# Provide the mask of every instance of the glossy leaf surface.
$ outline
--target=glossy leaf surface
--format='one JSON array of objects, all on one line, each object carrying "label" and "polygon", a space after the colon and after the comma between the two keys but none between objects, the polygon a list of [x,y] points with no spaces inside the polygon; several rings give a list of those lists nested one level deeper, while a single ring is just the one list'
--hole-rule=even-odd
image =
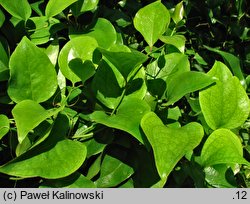
[{"label": "glossy leaf surface", "polygon": [[25,21],[31,16],[31,8],[27,0],[0,0],[0,5],[5,9],[13,16],[17,18],[21,19]]},{"label": "glossy leaf surface", "polygon": [[1,114],[0,117],[0,140],[1,140],[3,136],[7,134],[9,131],[10,125],[9,120],[7,116]]},{"label": "glossy leaf surface", "polygon": [[148,112],[150,113],[145,114],[141,121],[141,126],[143,130],[153,149],[156,166],[160,177],[161,177],[163,184],[165,183],[168,176],[175,166],[180,159],[189,151],[194,149],[200,143],[203,136],[203,129],[201,125],[195,122],[187,124],[187,125],[180,128],[170,128],[165,126],[157,115],[152,112]]},{"label": "glossy leaf surface", "polygon": [[66,139],[65,138],[67,131],[67,126],[64,125],[68,122],[66,118],[61,116],[56,121],[53,129],[49,137],[42,143],[18,157],[12,160],[4,165],[0,167],[0,172],[6,174],[10,175],[24,178],[35,177],[41,177],[51,179],[61,178],[69,175],[76,171],[82,164],[85,160],[87,151],[85,145],[79,142]]},{"label": "glossy leaf surface", "polygon": [[133,169],[129,166],[121,161],[120,160],[108,155],[106,155],[102,163],[101,167],[100,178],[94,183],[100,188],[108,187],[112,187],[116,186],[122,182],[130,177],[133,173]]},{"label": "glossy leaf surface", "polygon": [[11,77],[9,81],[8,91],[9,97],[15,102],[19,102],[23,100],[29,99],[38,102],[42,102],[48,100],[55,92],[57,88],[57,81],[56,72],[54,67],[45,53],[28,40],[25,36],[17,47],[13,53],[10,58],[10,75]]},{"label": "glossy leaf surface", "polygon": [[205,143],[202,149],[201,155],[201,159],[203,166],[212,166],[218,164],[243,164],[250,165],[250,163],[246,161],[243,157],[243,150],[242,145],[238,137],[234,133],[227,129],[222,128],[222,129],[215,130],[208,138]]},{"label": "glossy leaf surface", "polygon": [[175,76],[167,83],[167,90],[166,94],[167,100],[168,100],[166,104],[169,105],[177,101],[181,98],[187,94],[204,88],[210,85],[215,82],[215,78],[214,80],[211,76],[205,74],[205,73],[191,71],[189,72],[185,72]]},{"label": "glossy leaf surface", "polygon": [[231,129],[236,128],[243,124],[247,118],[249,114],[250,106],[249,99],[244,89],[237,78],[232,76],[230,71],[223,63],[219,62],[215,62],[213,67],[207,74],[212,77],[217,77],[216,85],[212,86],[207,89],[200,92],[200,101],[201,109],[204,115],[206,121],[209,126],[214,130],[220,128],[226,128]]},{"label": "glossy leaf surface", "polygon": [[[73,60],[77,58],[81,59],[84,63],[85,60],[89,60],[92,61],[92,56],[94,51],[97,47],[98,45],[95,39],[91,37],[86,36],[82,36],[82,37],[75,38],[69,41],[62,49],[59,55],[59,57],[58,61],[60,69],[63,75],[68,79],[74,83],[81,81],[81,79],[75,74],[76,70],[73,72],[70,68],[68,64],[69,64],[71,60]],[[79,68],[85,69],[82,65],[81,67],[77,67],[73,68],[73,70]],[[79,71],[76,72],[80,72],[80,69]]]},{"label": "glossy leaf surface", "polygon": [[140,9],[136,14],[134,20],[134,25],[137,30],[141,33],[145,40],[149,45],[151,48],[159,38],[166,30],[169,24],[170,20],[170,15],[167,9],[160,1],[156,1]]},{"label": "glossy leaf surface", "polygon": [[132,99],[133,98],[126,100],[122,103],[118,109],[116,114],[109,116],[102,111],[96,111],[90,115],[91,119],[96,122],[111,127],[125,131],[129,133],[142,143],[144,143],[142,135],[140,131],[140,122],[144,114],[145,114],[150,111],[150,109],[149,105],[145,102],[136,98]]},{"label": "glossy leaf surface", "polygon": [[69,0],[65,1],[57,0],[50,0],[47,5],[46,7],[45,14],[47,18],[50,18],[58,14],[64,10],[66,8],[73,3],[77,1],[78,0]]}]

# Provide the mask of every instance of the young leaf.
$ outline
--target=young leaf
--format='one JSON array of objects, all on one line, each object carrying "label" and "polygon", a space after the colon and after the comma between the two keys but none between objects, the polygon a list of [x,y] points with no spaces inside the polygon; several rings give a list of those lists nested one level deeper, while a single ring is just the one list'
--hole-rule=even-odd
[{"label": "young leaf", "polygon": [[184,15],[184,10],[183,3],[182,1],[176,5],[175,8],[174,12],[172,16],[172,18],[175,23],[176,24],[177,24],[182,20]]},{"label": "young leaf", "polygon": [[89,60],[92,61],[92,56],[94,51],[98,46],[98,45],[95,39],[91,37],[87,36],[82,36],[70,40],[62,49],[60,52],[58,60],[59,66],[62,73],[65,77],[74,83],[81,81],[81,79],[73,72],[79,73],[81,70],[76,71],[77,68],[85,68],[82,66],[73,68],[74,72],[72,71],[69,66],[70,61],[76,58],[80,58],[83,62],[83,64],[85,60]]},{"label": "young leaf", "polygon": [[6,10],[13,16],[17,18],[21,19],[25,21],[31,16],[31,8],[28,1],[26,0],[0,0],[0,5]]},{"label": "young leaf", "polygon": [[207,74],[212,77],[216,77],[218,79],[215,85],[210,87],[207,89],[200,92],[200,103],[202,112],[208,125],[214,130],[220,128],[224,128],[233,129],[238,127],[244,123],[247,118],[249,114],[250,108],[250,104],[249,99],[244,89],[237,78],[233,77],[229,69],[222,63],[217,61],[212,68]]},{"label": "young leaf", "polygon": [[40,177],[50,179],[55,179],[64,177],[68,176],[73,173],[81,166],[85,159],[87,151],[85,145],[79,142],[66,139],[65,138],[68,128],[68,124],[69,122],[66,116],[60,115],[56,120],[53,128],[51,133],[47,139],[43,142],[37,146],[18,157],[14,159],[0,167],[0,172],[6,174],[13,176],[24,178],[36,177]]},{"label": "young leaf", "polygon": [[107,126],[125,131],[129,133],[142,143],[144,143],[142,135],[140,131],[140,121],[144,114],[150,111],[150,107],[149,106],[145,101],[134,98],[129,98],[128,100],[124,100],[118,109],[116,114],[111,116],[109,116],[102,111],[96,111],[90,115],[90,118],[94,121],[98,123],[100,123]]},{"label": "young leaf", "polygon": [[21,42],[20,42],[11,56],[9,65],[10,67],[10,77],[8,89],[8,93],[10,97],[13,101],[17,103],[23,100],[29,99],[35,101],[39,103],[48,100],[55,92],[57,88],[57,77],[56,72],[54,67],[47,56],[44,52],[29,41],[27,37],[24,37]]},{"label": "young leaf", "polygon": [[40,105],[34,101],[30,100],[25,100],[19,103],[13,108],[12,113],[16,123],[18,138],[19,143],[23,143],[22,142],[30,131],[36,127],[42,122],[53,115],[54,115],[60,111],[60,109],[57,109],[48,111],[46,110]]},{"label": "young leaf", "polygon": [[46,7],[45,14],[47,18],[50,18],[60,13],[61,12],[73,3],[77,1],[78,0],[69,0],[65,1],[57,0],[50,0],[47,5]]},{"label": "young leaf", "polygon": [[167,100],[166,106],[174,103],[180,99],[187,94],[204,88],[210,85],[215,82],[215,78],[214,80],[211,76],[209,76],[204,73],[200,72],[188,71],[190,72],[185,72],[175,76],[167,83],[167,90],[166,94]]},{"label": "young leaf", "polygon": [[218,164],[243,164],[250,165],[250,163],[243,158],[243,150],[242,145],[238,137],[234,133],[227,129],[221,128],[223,129],[218,129],[213,132],[208,138],[205,143],[202,149],[201,156],[202,165],[205,166],[212,166]]},{"label": "young leaf", "polygon": [[9,120],[7,116],[1,114],[0,117],[0,140],[1,140],[3,136],[7,134],[9,131],[10,125]]},{"label": "young leaf", "polygon": [[147,43],[149,44],[150,48],[152,48],[155,43],[159,38],[166,30],[170,22],[170,16],[169,12],[165,6],[159,1],[156,1],[140,9],[136,14],[134,20],[134,25],[136,29],[137,30],[141,33]]},{"label": "young leaf", "polygon": [[102,163],[101,168],[100,178],[96,181],[95,182],[96,186],[99,188],[114,187],[116,186],[130,177],[134,172],[132,168],[126,164],[119,160],[115,158],[108,155],[106,155]]},{"label": "young leaf", "polygon": [[149,112],[143,116],[141,122],[141,126],[143,130],[153,149],[156,166],[159,174],[162,180],[161,182],[160,182],[163,186],[166,181],[168,176],[171,172],[179,160],[188,152],[194,149],[200,143],[203,136],[203,129],[201,125],[197,123],[192,122],[180,128],[174,128],[166,127],[162,122],[158,116],[153,112]]}]

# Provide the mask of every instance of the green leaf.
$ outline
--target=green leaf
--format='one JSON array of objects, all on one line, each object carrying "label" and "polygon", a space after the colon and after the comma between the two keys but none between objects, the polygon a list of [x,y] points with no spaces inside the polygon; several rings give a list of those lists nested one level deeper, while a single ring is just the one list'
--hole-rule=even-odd
[{"label": "green leaf", "polygon": [[88,179],[80,173],[77,172],[67,177],[54,180],[47,180],[40,185],[39,188],[96,188],[96,186],[92,181]]},{"label": "green leaf", "polygon": [[[105,49],[107,49],[109,48],[116,43],[117,38],[117,34],[115,29],[111,22],[106,19],[102,18],[98,18],[96,23],[93,28],[91,28],[89,32],[82,34],[81,33],[80,36],[89,36],[94,38],[98,43],[99,47],[101,47]],[[75,34],[71,34],[70,37],[73,38],[79,36],[79,34],[77,33]]]},{"label": "green leaf", "polygon": [[100,123],[107,126],[125,131],[129,133],[142,143],[144,143],[143,137],[141,132],[140,131],[140,122],[143,115],[150,111],[150,107],[149,106],[145,101],[134,98],[130,98],[128,99],[123,101],[117,110],[117,114],[110,116],[106,114],[102,111],[96,111],[91,114],[90,117],[94,122]]},{"label": "green leaf", "polygon": [[190,71],[190,64],[188,58],[185,54],[179,53],[172,53],[164,56],[165,66],[157,72],[156,78],[160,78],[167,82],[171,80],[171,78],[184,72]]},{"label": "green leaf", "polygon": [[230,68],[235,76],[238,77],[242,85],[242,86],[246,88],[246,81],[243,75],[241,68],[241,66],[239,58],[230,53],[225,52],[217,49],[208,47],[209,46],[203,46],[207,49],[213,52],[217,53],[222,56],[224,60],[228,67],[230,67]]},{"label": "green leaf", "polygon": [[158,116],[153,112],[149,112],[143,116],[141,122],[141,126],[143,130],[153,149],[154,154],[155,162],[159,175],[162,180],[159,185],[163,185],[166,181],[168,176],[171,172],[179,160],[187,153],[192,150],[199,145],[202,139],[203,135],[203,129],[201,125],[197,123],[192,122],[180,128],[174,128],[166,127],[162,122]]},{"label": "green leaf", "polygon": [[138,51],[131,50],[131,52],[113,52],[102,49],[99,49],[105,58],[115,66],[123,76],[126,80],[128,76],[128,75],[141,65],[141,64],[147,60],[147,56]]},{"label": "green leaf", "polygon": [[249,99],[244,89],[237,78],[233,76],[228,68],[222,63],[217,61],[212,68],[207,74],[212,77],[217,77],[216,85],[212,86],[207,89],[200,92],[200,103],[202,112],[209,127],[215,130],[219,128],[224,128],[233,129],[238,127],[244,123],[249,115],[250,107]]},{"label": "green leaf", "polygon": [[20,144],[24,140],[28,133],[36,127],[42,122],[53,115],[57,114],[60,110],[60,109],[45,110],[43,107],[34,101],[30,100],[23,100],[23,101],[19,103],[13,108],[12,113],[15,120],[16,126],[17,127],[18,139],[18,140]]},{"label": "green leaf", "polygon": [[126,164],[119,160],[111,156],[107,155],[106,155],[103,160],[101,167],[101,170],[100,177],[95,183],[99,189],[100,188],[114,187],[116,186],[130,177],[134,172],[132,168]]},{"label": "green leaf", "polygon": [[0,10],[0,28],[1,28],[5,20],[5,16],[1,9]]},{"label": "green leaf", "polygon": [[29,36],[32,42],[37,45],[43,44],[49,42],[50,39],[53,34],[61,27],[63,27],[60,25],[60,21],[54,18],[51,18],[48,22],[48,20],[46,17],[42,16],[40,17],[33,17],[28,20],[26,25],[28,29],[29,34],[30,34]]},{"label": "green leaf", "polygon": [[52,131],[48,138],[43,142],[32,149],[26,152],[20,156],[14,159],[0,167],[0,172],[6,174],[13,176],[25,178],[34,177],[39,177],[51,179],[55,179],[64,177],[68,176],[77,170],[81,166],[85,159],[87,151],[85,145],[79,142],[65,139],[67,132],[67,127],[68,120],[66,116],[60,115],[56,120]]},{"label": "green leaf", "polygon": [[234,133],[227,129],[222,128],[222,129],[215,130],[208,138],[205,143],[202,149],[201,153],[201,157],[202,165],[205,166],[212,166],[218,164],[243,164],[250,165],[250,163],[243,158],[243,150],[242,145],[238,137]]},{"label": "green leaf", "polygon": [[7,116],[1,114],[0,117],[0,140],[9,132],[10,126],[9,120]]},{"label": "green leaf", "polygon": [[47,18],[50,18],[60,13],[69,6],[73,3],[77,1],[78,0],[69,0],[65,1],[57,0],[50,0],[47,5],[46,7],[45,14]]},{"label": "green leaf", "polygon": [[129,97],[135,98],[142,99],[145,97],[147,90],[147,86],[145,80],[146,74],[144,68],[140,69],[134,77],[132,81],[131,79],[127,85],[127,88],[125,94],[127,99]]},{"label": "green leaf", "polygon": [[167,44],[173,45],[174,46],[182,53],[184,53],[185,49],[185,44],[186,38],[182,35],[174,35],[172,36],[162,36],[161,35],[160,40],[163,42]]},{"label": "green leaf", "polygon": [[57,40],[53,41],[46,49],[45,52],[49,58],[51,62],[54,66],[56,66],[59,52],[59,45]]},{"label": "green leaf", "polygon": [[100,154],[90,167],[89,166],[88,172],[86,177],[89,179],[91,179],[95,177],[100,171],[102,159],[102,154]]},{"label": "green leaf", "polygon": [[31,16],[31,8],[27,0],[0,0],[0,5],[6,10],[13,16],[17,18],[21,19],[25,21]]},{"label": "green leaf", "polygon": [[208,167],[204,168],[205,175],[206,181],[207,182],[214,187],[219,188],[236,188],[237,186],[237,184],[235,180],[233,171],[226,165],[224,164],[218,164],[220,165],[215,165],[212,167]]},{"label": "green leaf", "polygon": [[0,81],[5,81],[9,79],[9,67],[8,69],[9,61],[9,57],[4,45],[2,41],[2,38],[0,38],[0,57],[1,55],[0,62]]},{"label": "green leaf", "polygon": [[99,2],[99,0],[78,0],[78,1],[74,3],[71,7],[72,12],[74,16],[78,16],[85,12],[90,11],[96,9]]},{"label": "green leaf", "polygon": [[136,14],[134,20],[134,25],[136,29],[137,30],[141,33],[145,40],[149,45],[152,48],[155,43],[159,38],[166,30],[170,22],[170,16],[169,12],[165,6],[159,1],[156,1],[140,9]]},{"label": "green leaf", "polygon": [[174,103],[180,99],[187,94],[204,88],[210,85],[215,82],[215,78],[214,80],[211,76],[204,74],[206,73],[190,71],[189,72],[185,72],[175,76],[167,83],[167,90],[166,94],[167,100],[166,106]]},{"label": "green leaf", "polygon": [[90,78],[95,74],[95,67],[93,63],[89,60],[82,62],[82,60],[78,58],[75,58],[70,61],[68,65],[73,72],[81,79],[82,83],[83,83]]},{"label": "green leaf", "polygon": [[13,101],[18,103],[23,100],[29,99],[38,102],[42,102],[48,100],[55,92],[57,88],[57,79],[56,72],[54,67],[45,53],[40,49],[33,44],[25,36],[20,42],[11,56],[9,65],[10,67],[10,77],[8,89],[8,93],[10,97]]},{"label": "green leaf", "polygon": [[97,71],[93,79],[92,84],[92,88],[95,95],[98,100],[103,104],[109,108],[113,109],[118,105],[120,98],[122,94],[123,88],[125,84],[125,80],[124,79],[117,69],[113,68],[104,60],[102,60],[99,64]]},{"label": "green leaf", "polygon": [[176,5],[174,11],[173,16],[172,14],[172,18],[175,23],[176,24],[177,24],[183,19],[184,13],[183,1],[182,1]]},{"label": "green leaf", "polygon": [[60,69],[63,75],[73,83],[75,83],[81,81],[81,79],[72,71],[68,65],[70,61],[76,58],[80,58],[83,62],[83,64],[85,60],[89,60],[92,61],[92,58],[94,50],[98,47],[98,44],[94,38],[87,36],[82,36],[70,40],[62,49],[60,52],[58,61]]}]

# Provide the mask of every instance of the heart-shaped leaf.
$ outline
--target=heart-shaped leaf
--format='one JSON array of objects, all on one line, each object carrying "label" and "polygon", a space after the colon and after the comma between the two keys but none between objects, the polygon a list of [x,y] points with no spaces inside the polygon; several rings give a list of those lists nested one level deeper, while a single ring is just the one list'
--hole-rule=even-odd
[{"label": "heart-shaped leaf", "polygon": [[57,88],[57,77],[56,72],[54,67],[47,56],[44,52],[29,41],[27,37],[23,37],[23,38],[14,51],[10,58],[10,64],[9,62],[10,70],[10,77],[8,89],[8,93],[10,97],[14,102],[19,102],[28,99],[33,100],[39,103],[48,100],[55,92]]},{"label": "heart-shaped leaf", "polygon": [[[92,61],[92,58],[94,50],[98,47],[98,45],[95,39],[91,37],[87,36],[82,36],[80,37],[74,38],[69,41],[62,49],[60,52],[58,61],[60,69],[63,75],[68,79],[74,83],[81,81],[81,80],[74,72],[78,73],[82,71],[80,70],[76,71],[76,68],[73,72],[68,65],[70,61],[76,58],[77,58],[81,59],[84,64],[84,61],[88,60]],[[81,67],[77,67],[79,68],[83,68],[82,65]]]},{"label": "heart-shaped leaf", "polygon": [[237,78],[233,77],[229,69],[222,63],[217,61],[212,68],[207,74],[212,77],[215,77],[219,80],[216,80],[216,84],[200,92],[200,103],[202,112],[209,127],[215,130],[219,128],[224,128],[233,129],[238,127],[243,124],[246,120],[249,114],[250,108],[250,104],[249,99],[244,89]]},{"label": "heart-shaped leaf", "polygon": [[13,16],[17,18],[21,19],[25,21],[31,16],[31,8],[27,0],[0,0],[0,5],[5,9]]},{"label": "heart-shaped leaf", "polygon": [[4,115],[0,115],[0,140],[1,140],[3,136],[7,134],[9,131],[10,125],[8,117]]},{"label": "heart-shaped leaf", "polygon": [[137,30],[141,33],[145,40],[149,45],[152,48],[154,44],[159,38],[166,30],[170,22],[170,16],[169,12],[165,6],[159,1],[156,1],[140,9],[136,14],[134,20],[134,25]]},{"label": "heart-shaped leaf", "polygon": [[55,179],[64,177],[68,176],[77,170],[81,166],[85,159],[87,151],[85,145],[79,142],[65,139],[68,129],[68,124],[69,122],[67,116],[59,115],[56,120],[53,128],[51,133],[47,139],[43,142],[32,149],[26,152],[20,156],[14,159],[0,167],[0,172],[8,175],[20,177],[24,178],[35,177],[41,177],[51,179]]},{"label": "heart-shaped leaf", "polygon": [[95,74],[95,67],[93,63],[89,60],[82,62],[82,60],[78,58],[75,58],[70,61],[68,65],[73,72],[81,79],[82,83],[83,83],[90,78]]},{"label": "heart-shaped leaf", "polygon": [[203,136],[203,130],[202,126],[198,123],[192,122],[180,128],[174,128],[166,127],[162,122],[158,116],[153,112],[149,112],[143,116],[141,122],[141,126],[145,134],[153,149],[154,154],[155,162],[159,175],[162,179],[161,186],[166,182],[168,176],[175,166],[180,159],[188,152],[192,150],[199,145]]},{"label": "heart-shaped leaf", "polygon": [[110,116],[106,114],[102,111],[96,111],[90,115],[90,118],[94,121],[98,123],[100,123],[107,126],[125,131],[129,133],[142,143],[144,143],[142,133],[141,135],[140,128],[140,122],[144,114],[150,111],[150,107],[149,106],[145,101],[137,99],[138,98],[130,98],[128,99],[123,101],[120,106],[117,110],[117,114]]},{"label": "heart-shaped leaf", "polygon": [[205,143],[202,149],[201,156],[202,165],[205,166],[212,166],[218,164],[243,164],[250,165],[250,163],[243,158],[243,150],[242,145],[238,137],[234,133],[227,129],[222,128],[222,129],[215,130],[208,138]]},{"label": "heart-shaped leaf", "polygon": [[206,73],[190,71],[189,72],[185,72],[178,75],[175,75],[167,84],[167,89],[166,96],[168,101],[167,101],[166,105],[169,105],[174,103],[180,99],[187,94],[204,88],[210,85],[215,82],[215,78],[214,80],[211,76],[204,74]]}]

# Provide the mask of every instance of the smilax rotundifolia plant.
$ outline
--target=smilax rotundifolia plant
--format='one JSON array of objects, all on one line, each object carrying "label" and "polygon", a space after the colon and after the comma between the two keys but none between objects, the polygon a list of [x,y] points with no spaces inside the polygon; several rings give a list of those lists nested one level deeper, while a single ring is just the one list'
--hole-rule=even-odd
[{"label": "smilax rotundifolia plant", "polygon": [[[241,134],[248,127],[250,106],[247,90],[247,81],[238,58],[232,54],[207,46],[203,46],[207,51],[218,54],[224,60],[217,60],[207,71],[193,67],[190,61],[190,52],[186,46],[185,25],[187,16],[184,10],[189,1],[180,2],[176,5],[170,5],[163,1],[152,1],[148,3],[120,1],[113,9],[98,1],[81,0],[61,1],[56,0],[42,1],[15,0],[9,1],[0,0],[0,30],[4,35],[0,37],[0,135],[1,143],[0,178],[8,185],[16,185],[32,187],[78,187],[82,188],[113,187],[175,187],[191,179],[194,187],[238,187],[236,175],[240,173],[247,182],[249,178],[250,164],[245,152],[249,152],[249,133]],[[14,43],[8,38],[6,27],[11,25],[15,31],[12,35],[16,35]],[[130,4],[136,8],[131,18],[122,11]],[[201,62],[200,67],[207,65],[200,55],[196,54],[197,59]],[[116,11],[116,16],[106,15],[107,11],[111,12]]]}]

